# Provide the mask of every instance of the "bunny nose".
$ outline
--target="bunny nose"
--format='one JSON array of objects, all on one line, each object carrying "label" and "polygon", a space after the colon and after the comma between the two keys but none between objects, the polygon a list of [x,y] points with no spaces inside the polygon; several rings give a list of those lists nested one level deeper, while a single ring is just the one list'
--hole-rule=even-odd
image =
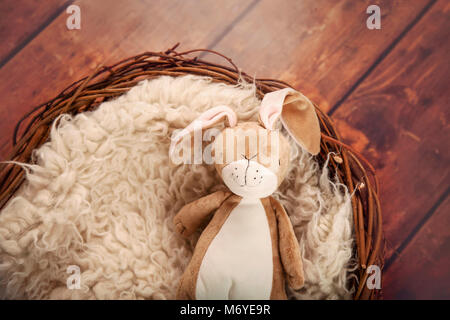
[{"label": "bunny nose", "polygon": [[255,186],[261,183],[263,179],[263,176],[260,171],[260,165],[255,161],[245,159],[234,162],[231,165],[231,179],[235,181],[238,185],[243,186],[247,185],[248,186]]}]

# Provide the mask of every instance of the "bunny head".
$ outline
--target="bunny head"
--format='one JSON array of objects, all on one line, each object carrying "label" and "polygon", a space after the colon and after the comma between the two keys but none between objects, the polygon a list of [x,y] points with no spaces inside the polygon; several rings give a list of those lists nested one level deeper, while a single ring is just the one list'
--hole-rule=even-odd
[{"label": "bunny head", "polygon": [[[226,185],[233,193],[246,198],[264,198],[274,193],[287,174],[290,158],[290,145],[288,141],[279,131],[279,121],[298,145],[304,148],[311,154],[316,155],[320,150],[320,127],[314,106],[308,98],[293,89],[287,88],[266,94],[261,103],[258,122],[247,122],[237,123],[237,117],[233,110],[225,106],[221,106],[209,109],[172,139],[171,154],[175,152],[173,147],[186,137],[191,146],[202,149],[202,144],[196,146],[195,135],[209,141],[215,138],[209,149],[216,169]],[[212,134],[205,134],[205,129],[212,128],[221,122],[225,122],[225,128],[220,131],[216,129]]]}]

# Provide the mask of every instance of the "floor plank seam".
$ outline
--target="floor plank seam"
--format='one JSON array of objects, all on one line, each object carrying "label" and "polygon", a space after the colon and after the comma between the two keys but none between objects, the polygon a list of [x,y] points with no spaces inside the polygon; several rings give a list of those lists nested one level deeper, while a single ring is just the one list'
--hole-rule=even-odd
[{"label": "floor plank seam", "polygon": [[390,258],[385,262],[384,267],[384,271],[387,271],[389,268],[401,254],[403,251],[413,239],[415,235],[419,232],[426,222],[430,220],[433,215],[439,207],[450,195],[450,187],[448,187],[442,195],[438,199],[426,214],[413,229],[394,252]]},{"label": "floor plank seam", "polygon": [[65,11],[68,6],[74,2],[74,0],[69,0],[61,6],[51,15],[34,31],[19,44],[7,55],[0,62],[0,69],[10,61],[23,49],[46,28],[59,16]]},{"label": "floor plank seam", "polygon": [[[233,28],[238,23],[253,10],[253,8],[262,0],[254,0],[232,21],[231,22],[221,33],[214,38],[212,42],[208,45],[206,49],[212,50]],[[204,52],[199,55],[199,58],[201,58],[208,53]]]},{"label": "floor plank seam", "polygon": [[378,57],[366,71],[353,85],[335,104],[328,112],[328,116],[332,116],[343,103],[359,86],[376,68],[394,49],[397,45],[405,36],[425,15],[438,0],[431,0],[419,13],[405,28]]}]

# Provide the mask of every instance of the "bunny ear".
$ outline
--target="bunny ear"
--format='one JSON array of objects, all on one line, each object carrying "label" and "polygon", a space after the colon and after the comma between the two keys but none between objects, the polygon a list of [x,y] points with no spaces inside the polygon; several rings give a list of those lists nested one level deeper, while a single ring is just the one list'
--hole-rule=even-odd
[{"label": "bunny ear", "polygon": [[237,117],[235,113],[232,109],[227,106],[217,106],[210,109],[203,113],[195,120],[191,123],[185,128],[176,134],[172,139],[170,147],[170,154],[172,155],[174,151],[175,146],[187,135],[192,134],[196,130],[201,130],[213,127],[213,126],[226,119],[225,124],[226,126],[233,127],[237,124]]},{"label": "bunny ear", "polygon": [[314,106],[310,100],[301,93],[290,88],[283,89],[271,92],[265,95],[260,106],[259,120],[264,127],[269,130],[274,130],[277,120],[281,118],[281,122],[288,132],[296,142],[314,156],[320,152],[320,126]]}]

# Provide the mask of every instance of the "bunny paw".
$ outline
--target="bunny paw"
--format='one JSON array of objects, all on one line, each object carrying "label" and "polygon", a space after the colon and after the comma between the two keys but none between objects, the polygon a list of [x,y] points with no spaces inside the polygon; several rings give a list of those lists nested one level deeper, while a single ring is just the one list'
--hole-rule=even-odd
[{"label": "bunny paw", "polygon": [[186,228],[180,220],[177,219],[176,218],[174,222],[176,231],[181,235],[185,236],[186,234]]}]

